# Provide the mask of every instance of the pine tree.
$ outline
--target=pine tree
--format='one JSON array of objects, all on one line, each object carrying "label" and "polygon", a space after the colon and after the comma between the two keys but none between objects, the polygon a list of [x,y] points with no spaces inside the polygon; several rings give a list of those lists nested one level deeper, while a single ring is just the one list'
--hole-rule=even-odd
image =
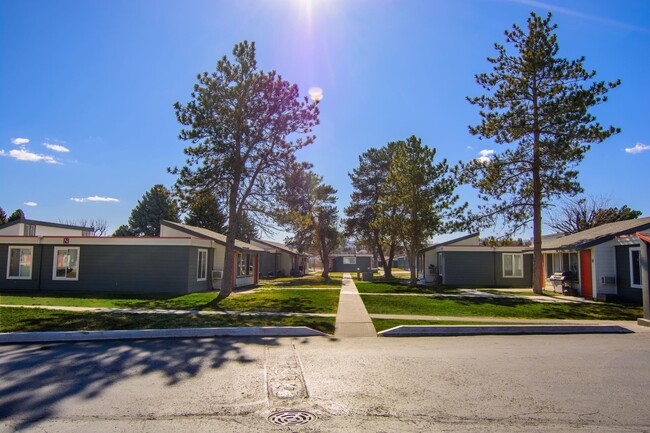
[{"label": "pine tree", "polygon": [[238,222],[242,220],[244,211],[264,216],[273,202],[271,197],[284,177],[286,167],[295,160],[295,151],[313,142],[314,136],[306,136],[318,122],[318,109],[316,104],[299,98],[298,87],[284,80],[274,71],[266,73],[258,70],[255,55],[255,44],[244,41],[233,48],[234,62],[225,56],[217,63],[215,72],[199,74],[189,103],[183,105],[177,102],[174,106],[178,121],[188,129],[181,129],[179,138],[193,143],[183,151],[188,157],[184,167],[170,169],[170,172],[179,176],[175,186],[176,195],[182,200],[196,193],[208,193],[224,198],[228,220],[222,282],[222,293],[227,296],[231,292],[235,240],[238,232]]},{"label": "pine tree", "polygon": [[542,261],[541,244],[542,210],[552,200],[562,195],[574,195],[581,191],[576,167],[592,143],[600,142],[620,131],[613,127],[603,128],[589,111],[592,107],[606,101],[606,93],[621,82],[594,82],[595,71],[588,71],[583,68],[584,56],[574,61],[558,57],[557,26],[550,24],[551,13],[544,19],[531,12],[525,30],[514,24],[512,31],[505,31],[506,41],[513,48],[511,52],[503,45],[495,44],[498,55],[487,60],[493,65],[493,72],[476,74],[476,80],[488,93],[478,97],[468,98],[469,102],[480,107],[481,123],[469,128],[471,134],[503,144],[516,144],[500,153],[496,153],[490,162],[474,161],[464,165],[463,179],[478,189],[480,198],[486,201],[497,199],[496,203],[483,205],[468,218],[479,226],[493,226],[499,218],[504,221],[511,235],[532,222],[534,250],[533,288],[536,293],[542,293]]},{"label": "pine tree", "polygon": [[459,198],[455,193],[457,182],[445,159],[435,164],[436,150],[423,145],[420,138],[412,136],[404,142],[400,142],[393,156],[385,187],[376,206],[378,217],[372,225],[385,233],[392,233],[402,241],[409,260],[410,272],[410,285],[417,285],[417,279],[415,266],[417,251],[426,246],[426,242],[434,235],[445,233],[457,224],[467,205],[455,206]]}]

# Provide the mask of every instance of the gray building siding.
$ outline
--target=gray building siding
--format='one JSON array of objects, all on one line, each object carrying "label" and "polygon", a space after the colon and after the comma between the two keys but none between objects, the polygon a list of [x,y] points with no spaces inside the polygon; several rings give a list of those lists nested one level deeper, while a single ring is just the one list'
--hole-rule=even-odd
[{"label": "gray building siding", "polygon": [[[8,246],[4,245],[0,250],[3,273],[0,281],[2,289],[21,289],[59,291],[158,293],[185,293],[208,290],[211,270],[208,265],[206,281],[197,281],[198,247],[184,246],[164,246],[144,245],[140,246],[92,245],[68,246],[72,248],[79,248],[79,269],[78,280],[53,280],[54,254],[55,245],[34,245],[33,271],[31,280],[6,280],[6,271]],[[208,264],[212,262],[212,252],[208,249]],[[40,282],[38,276],[39,268],[41,273]],[[67,247],[65,244],[57,247]],[[39,251],[42,247],[42,257]]]},{"label": "gray building siding", "polygon": [[[19,290],[29,290],[37,287],[41,270],[41,267],[39,266],[41,254],[41,246],[37,245],[0,245],[0,289]],[[7,279],[7,271],[9,248],[11,246],[15,246],[19,247],[26,246],[33,246],[32,279]]]},{"label": "gray building siding", "polygon": [[632,288],[631,285],[630,265],[629,246],[615,246],[616,268],[616,274],[617,295],[622,299],[638,303],[642,302],[642,288]]},{"label": "gray building siding", "polygon": [[[371,257],[367,256],[356,256],[356,264],[343,264],[343,256],[338,256],[333,258],[333,264],[332,271],[335,272],[351,272],[351,273],[359,271],[367,271],[371,269]],[[347,257],[354,257],[352,256],[344,256]]]},{"label": "gray building siding", "polygon": [[503,253],[490,251],[482,252],[457,252],[447,251],[442,253],[444,262],[443,277],[442,284],[493,287],[530,287],[532,284],[532,255],[523,255],[523,278],[503,278]]}]

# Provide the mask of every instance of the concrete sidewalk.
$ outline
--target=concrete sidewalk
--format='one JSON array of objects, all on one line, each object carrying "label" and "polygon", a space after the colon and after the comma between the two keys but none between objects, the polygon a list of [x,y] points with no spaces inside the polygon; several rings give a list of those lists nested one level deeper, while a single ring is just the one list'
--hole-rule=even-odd
[{"label": "concrete sidewalk", "polygon": [[335,337],[376,337],[377,335],[375,328],[350,274],[344,274],[342,286],[339,299],[339,304],[336,318],[335,331]]}]

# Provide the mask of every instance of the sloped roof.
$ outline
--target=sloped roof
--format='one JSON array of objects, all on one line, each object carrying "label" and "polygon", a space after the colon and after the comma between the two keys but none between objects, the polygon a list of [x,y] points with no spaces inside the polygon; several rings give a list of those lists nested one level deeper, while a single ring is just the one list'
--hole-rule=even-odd
[{"label": "sloped roof", "polygon": [[476,233],[471,233],[458,238],[453,239],[443,242],[433,244],[418,251],[418,254],[421,253],[443,246],[451,245],[471,238],[479,235],[479,232],[474,232]]},{"label": "sloped roof", "polygon": [[88,230],[92,230],[92,227],[89,227],[72,225],[42,221],[27,219],[18,219],[20,220],[15,220],[2,225],[0,225],[0,228],[4,228],[19,224],[29,224],[41,226],[60,228],[85,231]]},{"label": "sloped roof", "polygon": [[307,256],[307,254],[302,254],[297,251],[297,250],[287,246],[281,243],[276,242],[267,240],[255,239],[252,240],[255,241],[255,242],[266,245],[270,247],[279,249],[288,253],[296,255]]},{"label": "sloped roof", "polygon": [[[225,245],[226,243],[226,236],[222,234],[206,229],[174,222],[163,220],[161,224],[184,232],[191,235],[201,238],[213,240],[220,244]],[[235,240],[235,249],[242,251],[263,252],[263,249],[252,245],[248,243],[237,240]]]},{"label": "sloped roof", "polygon": [[635,235],[646,242],[650,243],[650,231],[647,231],[643,232],[639,232]]},{"label": "sloped roof", "polygon": [[599,226],[576,233],[542,242],[542,250],[582,250],[598,244],[606,242],[617,236],[633,234],[645,230],[650,229],[650,216],[641,218],[610,223]]}]

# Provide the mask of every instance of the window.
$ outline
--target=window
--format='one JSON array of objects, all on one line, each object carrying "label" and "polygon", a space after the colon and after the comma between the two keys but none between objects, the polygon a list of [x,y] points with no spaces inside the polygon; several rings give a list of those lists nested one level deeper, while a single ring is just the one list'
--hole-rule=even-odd
[{"label": "window", "polygon": [[573,252],[571,253],[562,253],[546,254],[546,278],[550,277],[553,273],[572,272],[574,276],[578,274],[578,253]]},{"label": "window", "polygon": [[207,278],[207,263],[208,251],[204,249],[198,249],[197,272],[197,281],[205,281]]},{"label": "window", "polygon": [[79,248],[55,247],[54,254],[54,263],[53,280],[78,280],[79,272]]},{"label": "window", "polygon": [[252,263],[250,254],[237,254],[236,265],[236,274],[239,278],[239,276],[247,276],[252,274]]},{"label": "window", "polygon": [[32,273],[32,263],[33,247],[17,247],[10,246],[9,249],[7,271],[7,279],[31,279]]},{"label": "window", "polygon": [[35,236],[36,234],[36,225],[32,224],[25,224],[24,229],[24,236]]},{"label": "window", "polygon": [[82,230],[82,236],[85,237],[89,237],[93,236],[93,231],[91,230]]},{"label": "window", "polygon": [[630,248],[629,252],[630,260],[630,271],[631,287],[636,288],[641,288],[642,286],[641,278],[640,253],[640,248]]},{"label": "window", "polygon": [[343,257],[343,264],[348,265],[356,265],[356,258],[355,256],[351,256],[349,257]]},{"label": "window", "polygon": [[503,254],[503,277],[508,278],[523,278],[523,254]]}]

